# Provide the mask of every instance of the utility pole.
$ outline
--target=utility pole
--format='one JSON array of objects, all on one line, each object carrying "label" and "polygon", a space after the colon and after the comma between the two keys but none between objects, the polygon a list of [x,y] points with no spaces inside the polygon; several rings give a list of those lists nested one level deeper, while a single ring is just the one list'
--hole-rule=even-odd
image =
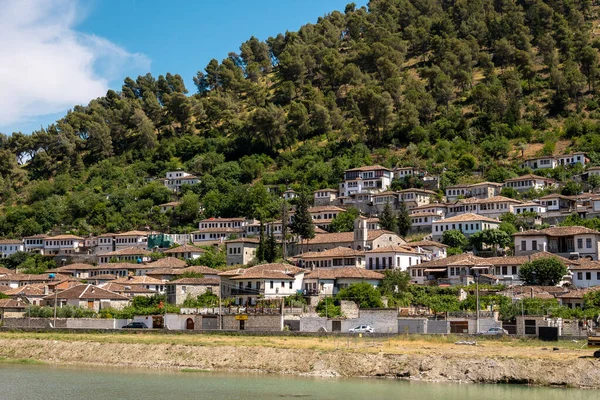
[{"label": "utility pole", "polygon": [[56,287],[55,288],[55,295],[54,302],[53,319],[53,326],[56,330],[56,326],[57,308],[57,293],[58,291]]},{"label": "utility pole", "polygon": [[222,282],[223,281],[219,280],[219,317],[218,315],[219,321],[219,330],[222,330],[222,288]]},{"label": "utility pole", "polygon": [[477,310],[476,311],[476,333],[479,333],[480,329],[480,323],[479,312],[480,308],[479,297],[479,289],[478,287],[479,275],[475,275],[476,285],[476,306]]}]

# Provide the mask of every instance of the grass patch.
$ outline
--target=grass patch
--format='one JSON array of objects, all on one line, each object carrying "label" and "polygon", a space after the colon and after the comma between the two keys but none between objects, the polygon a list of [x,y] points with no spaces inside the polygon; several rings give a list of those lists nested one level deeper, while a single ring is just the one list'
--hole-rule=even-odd
[{"label": "grass patch", "polygon": [[185,373],[208,373],[213,372],[213,371],[205,369],[185,368],[183,368],[178,371]]},{"label": "grass patch", "polygon": [[0,357],[0,364],[15,364],[36,365],[42,365],[47,364],[43,361],[34,359],[13,359],[4,357]]}]

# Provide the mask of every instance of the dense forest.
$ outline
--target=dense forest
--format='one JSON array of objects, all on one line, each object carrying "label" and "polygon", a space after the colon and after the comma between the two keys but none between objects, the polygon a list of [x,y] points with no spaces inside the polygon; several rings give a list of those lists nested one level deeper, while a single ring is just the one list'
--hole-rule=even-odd
[{"label": "dense forest", "polygon": [[[53,125],[29,134],[0,135],[0,236],[15,237],[50,231],[70,231],[81,234],[142,228],[179,232],[190,231],[199,217],[236,216],[275,218],[280,210],[279,198],[266,190],[267,185],[311,189],[337,186],[345,169],[371,163],[418,166],[442,175],[442,185],[469,181],[476,170],[482,179],[498,181],[524,173],[517,161],[536,143],[544,155],[554,153],[561,142],[565,151],[586,150],[594,164],[600,162],[600,98],[598,91],[600,72],[597,4],[590,0],[376,0],[359,9],[353,3],[295,31],[277,35],[263,42],[252,37],[222,61],[213,59],[194,79],[193,94],[178,74],[125,78],[121,91],[112,91],[85,106],[77,105]],[[182,169],[200,176],[201,183],[184,189],[175,212],[162,214],[156,205],[173,200],[172,194],[158,182],[148,182],[147,177],[164,177],[165,171]]]}]

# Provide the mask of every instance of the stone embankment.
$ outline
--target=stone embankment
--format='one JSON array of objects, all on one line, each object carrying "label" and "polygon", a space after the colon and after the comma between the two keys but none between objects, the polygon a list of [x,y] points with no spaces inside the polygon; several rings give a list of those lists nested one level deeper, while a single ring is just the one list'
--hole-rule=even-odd
[{"label": "stone embankment", "polygon": [[600,360],[584,355],[577,357],[509,357],[469,354],[461,355],[459,351],[445,354],[443,350],[418,353],[392,354],[381,352],[365,352],[342,349],[330,350],[279,348],[255,346],[242,346],[214,345],[210,346],[162,343],[138,344],[85,341],[42,340],[28,339],[5,339],[0,339],[0,357],[10,359],[34,359],[50,363],[151,368],[189,369],[286,374],[325,377],[386,377],[435,382],[492,383],[516,383],[548,386],[553,385],[572,387],[600,388]]}]

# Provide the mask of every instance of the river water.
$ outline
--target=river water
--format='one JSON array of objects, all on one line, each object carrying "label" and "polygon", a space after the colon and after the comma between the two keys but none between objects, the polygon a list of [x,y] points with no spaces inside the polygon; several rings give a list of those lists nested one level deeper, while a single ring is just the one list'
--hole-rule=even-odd
[{"label": "river water", "polygon": [[342,400],[366,399],[439,400],[568,400],[600,399],[600,392],[595,390],[531,387],[512,385],[456,384],[420,383],[383,379],[329,379],[231,373],[155,371],[99,368],[61,367],[46,365],[28,365],[0,364],[0,400],[112,400],[129,399],[159,400],[182,399],[239,400],[305,399]]}]

